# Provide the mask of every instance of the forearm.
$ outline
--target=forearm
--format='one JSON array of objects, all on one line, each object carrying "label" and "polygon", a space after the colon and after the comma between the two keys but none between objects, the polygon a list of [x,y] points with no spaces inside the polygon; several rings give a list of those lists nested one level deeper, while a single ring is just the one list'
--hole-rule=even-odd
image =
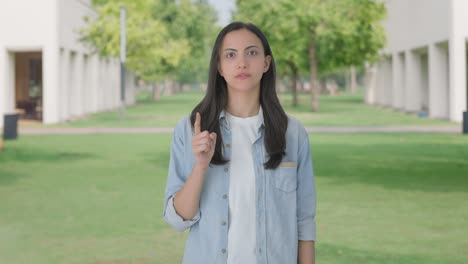
[{"label": "forearm", "polygon": [[182,217],[185,220],[189,220],[193,218],[199,210],[199,206],[200,196],[202,188],[205,175],[207,169],[195,165],[192,170],[191,174],[181,189],[175,194],[174,199],[174,207],[178,215]]},{"label": "forearm", "polygon": [[300,264],[315,264],[315,241],[303,241],[299,240],[298,243],[298,259],[297,263]]}]

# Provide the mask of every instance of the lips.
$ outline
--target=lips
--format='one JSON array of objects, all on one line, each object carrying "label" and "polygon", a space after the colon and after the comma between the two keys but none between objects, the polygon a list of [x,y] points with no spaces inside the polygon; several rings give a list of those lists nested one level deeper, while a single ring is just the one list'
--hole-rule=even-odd
[{"label": "lips", "polygon": [[243,80],[251,77],[251,75],[247,73],[241,73],[237,75],[236,74],[235,78]]}]

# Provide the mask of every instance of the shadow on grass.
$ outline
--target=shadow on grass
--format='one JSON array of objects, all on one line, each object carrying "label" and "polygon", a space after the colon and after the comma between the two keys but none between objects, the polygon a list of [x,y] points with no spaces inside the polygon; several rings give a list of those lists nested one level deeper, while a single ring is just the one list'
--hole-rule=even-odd
[{"label": "shadow on grass", "polygon": [[[75,162],[86,159],[93,159],[97,157],[97,155],[89,153],[73,152],[52,152],[45,150],[33,148],[26,148],[14,146],[9,146],[7,149],[0,153],[0,185],[5,185],[13,183],[20,178],[25,177],[24,173],[20,174],[16,172],[15,168],[23,166],[23,164],[27,164],[37,162],[45,163],[68,162]],[[33,174],[32,170],[28,175]]]},{"label": "shadow on grass", "polygon": [[448,264],[455,263],[459,263],[459,260],[455,260],[445,259],[441,260],[426,256],[414,255],[392,254],[354,249],[330,244],[318,243],[317,246],[317,263],[355,264],[353,263],[360,264],[364,263],[369,264],[392,264],[396,263],[415,264],[425,263],[426,264],[434,264],[443,263]]},{"label": "shadow on grass", "polygon": [[3,185],[7,185],[12,184],[18,180],[20,178],[24,177],[24,175],[18,173],[11,169],[9,169],[1,167],[0,170],[0,186]]},{"label": "shadow on grass", "polygon": [[171,150],[167,149],[169,150],[158,151],[145,153],[146,154],[141,155],[141,158],[153,166],[156,167],[168,168],[169,164],[169,160],[170,156],[169,151]]},{"label": "shadow on grass", "polygon": [[315,174],[319,177],[332,178],[336,184],[361,183],[375,185],[390,189],[415,190],[430,192],[468,192],[468,149],[466,145],[441,145],[405,142],[405,144],[381,144],[375,143],[367,145],[345,144],[325,144],[319,142],[312,147],[314,159]]},{"label": "shadow on grass", "polygon": [[96,157],[96,155],[91,153],[73,152],[66,152],[68,151],[60,152],[50,152],[38,149],[33,149],[13,148],[9,148],[3,152],[0,156],[0,163],[15,162],[25,163],[36,162],[72,162],[81,160],[86,159],[91,159]]}]

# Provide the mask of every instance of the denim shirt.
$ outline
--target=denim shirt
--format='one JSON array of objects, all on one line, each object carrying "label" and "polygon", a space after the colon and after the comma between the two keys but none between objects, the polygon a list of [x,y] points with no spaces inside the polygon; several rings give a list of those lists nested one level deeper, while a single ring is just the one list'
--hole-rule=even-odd
[{"label": "denim shirt", "polygon": [[[315,240],[316,236],[315,216],[316,196],[311,156],[310,152],[308,135],[300,122],[288,115],[288,126],[286,134],[286,153],[279,167],[273,170],[264,168],[264,164],[268,159],[264,144],[264,123],[259,124],[258,136],[252,147],[256,186],[255,202],[256,206],[256,246],[257,264],[288,264],[297,262],[298,240]],[[185,117],[176,126],[171,147],[170,161],[165,196],[163,216],[168,223],[180,232],[190,228],[183,259],[183,263],[187,264],[226,263],[227,259],[229,196],[229,179],[230,175],[229,162],[224,165],[210,165],[206,173],[200,199],[200,207],[195,217],[189,220],[182,219],[176,212],[173,205],[173,195],[180,190],[191,173],[194,161],[191,142],[193,133],[189,117]],[[223,139],[223,154],[225,159],[229,160],[231,152],[231,132],[223,111],[220,115],[220,128]]]}]

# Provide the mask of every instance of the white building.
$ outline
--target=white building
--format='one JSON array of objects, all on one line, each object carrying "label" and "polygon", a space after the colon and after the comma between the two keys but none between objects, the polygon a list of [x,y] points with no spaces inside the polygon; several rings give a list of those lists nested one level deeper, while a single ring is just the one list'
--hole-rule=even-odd
[{"label": "white building", "polygon": [[[84,114],[113,109],[120,106],[120,63],[118,58],[102,58],[90,52],[79,40],[79,31],[85,24],[83,20],[84,16],[95,17],[96,13],[91,6],[91,0],[16,0],[14,1],[2,1],[0,9],[0,127],[2,127],[4,114],[20,112],[22,118],[35,119],[47,124],[62,122]],[[134,104],[134,76],[130,73],[126,73],[126,104]]]},{"label": "white building", "polygon": [[430,118],[451,120],[461,122],[464,111],[467,111],[468,98],[467,93],[468,88],[467,81],[468,5],[468,0],[385,0],[388,14],[384,24],[387,35],[387,45],[383,53],[383,58],[369,73],[366,91],[366,102],[370,104],[385,106],[408,112],[426,112]]}]

